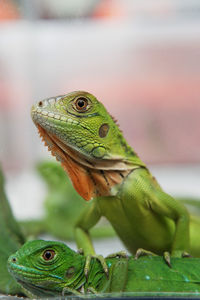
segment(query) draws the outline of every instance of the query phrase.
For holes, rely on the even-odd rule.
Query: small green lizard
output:
[[[200,239],[198,235],[200,228],[200,220],[189,214],[185,206],[164,192],[150,172],[126,141],[116,123],[104,107],[92,94],[78,90],[69,94],[50,98],[40,101],[32,107],[32,118],[39,131],[40,135],[51,152],[60,162],[68,174],[77,192],[86,200],[91,200],[76,225],[75,233],[78,246],[84,250],[84,254],[88,256],[85,271],[88,272],[91,255],[96,255],[88,232],[99,220],[103,215],[107,218],[129,251],[137,257],[144,253],[153,252],[160,255],[164,254],[166,261],[170,264],[169,252],[174,257],[180,257],[189,251],[194,256],[200,256]],[[107,267],[100,258],[106,272]]]
[[[111,293],[113,297],[117,293],[122,296],[134,296],[138,295],[159,296],[199,296],[200,294],[200,259],[196,258],[183,259],[181,258],[172,258],[171,261],[173,268],[169,268],[164,262],[162,257],[154,256],[143,257],[139,260],[132,259],[134,257],[120,258],[106,258],[106,263],[109,270],[109,279],[104,273],[98,260],[92,257],[90,273],[86,279],[84,269],[86,257],[72,250],[61,242],[57,242],[38,240],[26,242],[15,254],[9,256],[8,263],[8,267],[10,272],[22,287],[29,292],[32,297],[46,297],[62,295],[77,295],[92,294],[99,295]]]

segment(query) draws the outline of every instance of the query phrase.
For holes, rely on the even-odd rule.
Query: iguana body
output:
[[[84,267],[86,258],[72,250],[63,243],[49,241],[35,240],[25,244],[14,254],[8,259],[8,267],[11,273],[19,283],[35,297],[43,297],[72,294],[77,295],[92,293],[92,294],[113,293],[123,293],[122,295],[134,296],[137,291],[139,295],[146,295],[150,296],[161,295],[198,296],[200,292],[200,260],[196,258],[183,259],[179,258],[173,258],[172,261],[173,268],[169,268],[164,262],[162,257],[143,257],[139,260],[134,260],[133,257],[125,258],[110,258],[106,259],[106,263],[109,269],[109,279],[102,270],[100,263],[96,259],[92,259],[90,272],[86,280],[84,272]]]
[[[131,253],[134,254],[138,248],[143,248],[161,255],[165,250],[171,252],[173,256],[180,256],[183,252],[188,251],[195,256],[200,255],[200,239],[198,235],[200,228],[200,223],[198,219],[191,216],[183,205],[164,192],[147,168],[126,141],[115,122],[100,102],[92,94],[80,91],[40,101],[32,108],[32,118],[39,130],[40,134],[51,152],[60,162],[69,175],[76,190],[86,200],[92,200],[78,221],[76,227],[76,238],[78,246],[84,250],[85,255],[91,255],[95,254],[88,231],[104,216],[109,220],[116,232]]]

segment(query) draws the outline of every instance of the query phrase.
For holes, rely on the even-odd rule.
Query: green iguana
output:
[[[76,225],[75,234],[78,247],[83,249],[84,253],[87,257],[85,269],[87,275],[91,256],[98,257],[95,253],[90,236],[89,231],[99,220],[103,215],[107,218],[129,251],[137,257],[145,253],[153,252],[160,255],[164,254],[166,261],[170,264],[170,252],[173,257],[180,257],[188,252],[194,256],[200,256],[200,239],[198,233],[200,229],[200,220],[189,214],[185,206],[164,192],[150,172],[124,138],[115,121],[97,99],[89,93],[81,91],[77,91],[69,94],[50,98],[40,101],[32,107],[31,116],[41,136],[48,148],[65,169],[78,193],[86,200],[91,200]],[[99,257],[106,272],[108,271],[105,262]]]
[[[26,242],[15,254],[9,256],[8,265],[8,269],[20,285],[33,297],[49,297],[61,295],[74,295],[95,294],[95,296],[110,293],[115,297],[117,292],[119,296],[159,296],[189,296],[200,296],[200,259],[196,258],[190,258],[186,259],[180,258],[172,258],[171,261],[173,268],[169,268],[164,262],[162,257],[149,256],[136,260],[132,257],[122,258],[106,258],[106,262],[109,272],[109,278],[104,273],[98,260],[92,257],[90,272],[87,278],[85,277],[84,268],[86,258],[82,255],[72,250],[61,242],[57,242],[38,240]]]

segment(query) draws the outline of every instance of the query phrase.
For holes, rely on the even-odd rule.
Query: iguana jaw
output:
[[[9,271],[19,284],[22,286],[29,296],[31,295],[31,297],[35,296],[40,297],[48,296],[52,296],[56,294],[56,290],[51,291],[51,289],[49,288],[45,288],[45,286],[42,286],[42,282],[46,280],[46,275],[41,271],[37,271],[32,268],[28,268],[21,265],[15,265],[17,264],[12,262],[12,258],[10,259],[9,257],[8,269]],[[53,278],[48,281],[51,282],[51,281],[55,283],[55,280],[59,278]],[[59,280],[57,280],[58,285],[59,284]]]
[[[61,162],[61,164],[64,169],[68,174],[76,190],[85,200],[89,200],[94,197],[101,196],[108,196],[113,195],[112,188],[116,185],[118,185],[122,183],[124,179],[135,167],[131,166],[124,162],[119,160],[90,160],[86,157],[85,157],[77,151],[71,148],[65,144],[57,137],[53,134],[48,132],[38,124],[36,124],[40,135],[45,144],[48,148],[52,155],[56,157],[57,160]]]
[[[40,286],[34,283],[35,284],[33,284],[29,282],[24,281],[16,279],[18,283],[22,286],[25,291],[29,296],[29,298],[31,293],[31,298],[39,297],[40,298],[48,297],[52,297],[52,298],[56,296],[56,295],[60,295],[61,293],[56,291],[55,289],[51,291],[51,290],[42,286]]]

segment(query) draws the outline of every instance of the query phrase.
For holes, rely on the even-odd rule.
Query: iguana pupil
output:
[[[86,98],[81,97],[79,98],[75,101],[75,105],[77,110],[80,111],[86,110],[88,105],[88,102]]]
[[[49,260],[53,259],[55,255],[55,251],[51,250],[47,250],[43,253],[43,257],[46,261]]]
[[[82,108],[84,105],[85,104],[83,100],[79,99],[78,102],[78,106]]]

